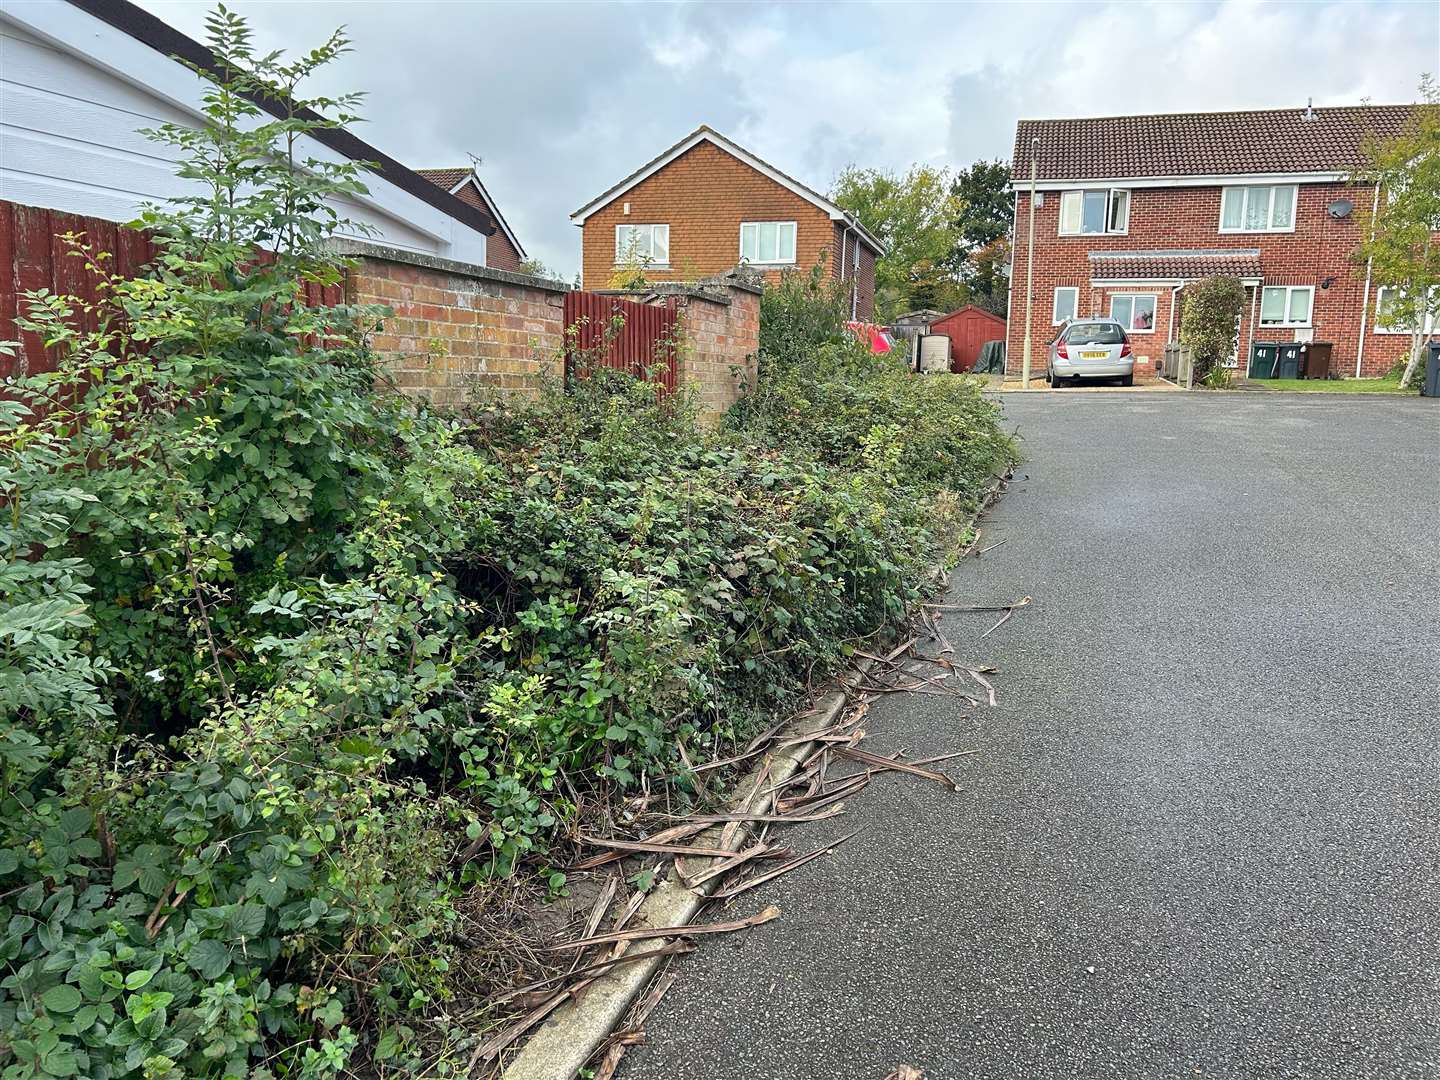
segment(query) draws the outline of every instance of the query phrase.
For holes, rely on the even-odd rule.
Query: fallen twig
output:
[[[1031,598],[1027,595],[1020,604],[1006,611],[1000,619],[980,636],[982,640],[1012,617],[1015,611],[1021,607],[1026,606],[1031,602]]]
[[[1032,601],[1031,597],[1027,596],[1010,605],[979,605],[925,604],[924,607],[930,610],[979,613],[988,612],[1000,612],[1018,609],[1029,605]]]
[[[621,964],[651,957],[682,954],[694,951],[694,943],[682,939],[651,950],[640,952],[630,952],[598,961],[585,966],[534,982],[507,992],[494,999],[494,1003],[499,1004],[576,976],[582,976]]]
[[[953,792],[957,792],[961,789],[952,779],[942,773],[893,758],[889,758],[852,747],[838,748],[837,752],[877,768],[906,772],[929,779],[949,788]]]
[[[729,922],[706,924],[690,924],[678,926],[617,931],[593,936],[550,947],[545,951],[561,951],[614,942],[643,940],[670,937],[686,937],[734,932],[763,924],[779,917],[780,909],[773,905],[748,918]]]
[[[831,851],[857,834],[856,830],[824,846],[790,860],[774,869],[751,878],[729,889],[715,893],[714,898],[720,900],[729,900],[751,889],[791,871]]]
[[[1005,538],[976,552],[976,557],[982,556],[987,552],[1003,545],[1008,542],[1009,538]]]
[[[725,857],[731,854],[730,849],[659,843],[648,841],[635,841],[615,840],[583,835],[578,838],[581,843],[628,852],[641,852],[674,855],[717,857]]]
[[[967,672],[974,680],[986,690],[988,697],[988,703],[991,708],[996,707],[996,696],[994,687],[983,675],[980,671],[968,667],[961,669]]]

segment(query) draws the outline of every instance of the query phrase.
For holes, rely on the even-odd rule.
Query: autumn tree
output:
[[[1421,80],[1421,98],[1404,130],[1393,138],[1372,140],[1366,147],[1367,164],[1355,180],[1378,185],[1381,193],[1373,213],[1362,207],[1360,216],[1361,234],[1365,238],[1355,251],[1356,262],[1369,265],[1377,288],[1376,322],[1379,326],[1411,333],[1410,353],[1401,378],[1401,387],[1409,387],[1419,363],[1428,331],[1440,316],[1440,247],[1435,238],[1440,229],[1440,89],[1429,75]],[[1387,303],[1377,302],[1383,294]]]

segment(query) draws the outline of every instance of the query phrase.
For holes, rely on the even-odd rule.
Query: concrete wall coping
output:
[[[406,250],[398,247],[353,239],[336,238],[327,242],[327,248],[339,254],[357,256],[410,265],[445,273],[554,292],[566,293],[572,291],[572,286],[562,281],[497,269]]]

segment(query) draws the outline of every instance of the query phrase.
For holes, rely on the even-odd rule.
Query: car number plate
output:
[[[1109,355],[1107,351],[1085,351],[1080,354],[1085,359],[1106,359]]]

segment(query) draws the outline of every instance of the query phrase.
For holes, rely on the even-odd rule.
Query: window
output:
[[[1078,287],[1057,287],[1054,292],[1052,324],[1058,325],[1069,319],[1075,318],[1077,314],[1078,300]]]
[[[1262,290],[1260,320],[1261,326],[1298,327],[1307,327],[1311,325],[1311,314],[1314,290],[1313,286],[1269,286]]]
[[[1091,190],[1063,192],[1061,196],[1059,235],[1122,234],[1128,231],[1129,191],[1120,189]]]
[[[669,224],[616,225],[616,246],[615,261],[617,265],[634,261],[653,266],[669,265]]]
[[[1064,340],[1067,345],[1103,344],[1108,345],[1123,344],[1125,339],[1124,333],[1113,325],[1113,323],[1077,323],[1065,331]]]
[[[1223,189],[1220,232],[1260,232],[1293,231],[1297,188],[1293,185],[1228,187]]]
[[[1111,297],[1111,316],[1129,331],[1142,333],[1153,332],[1155,324],[1156,296],[1152,294],[1116,294]]]
[[[1375,315],[1374,332],[1385,334],[1411,334],[1414,322],[1403,309],[1398,309],[1399,304],[1412,308],[1402,290],[1392,286],[1382,286],[1377,290],[1375,302]],[[1425,315],[1424,333],[1428,335],[1434,333],[1440,321],[1437,317],[1434,290],[1432,290],[1432,301]]]
[[[742,261],[754,264],[791,264],[795,262],[796,222],[748,222],[741,225],[740,236],[740,257]]]

